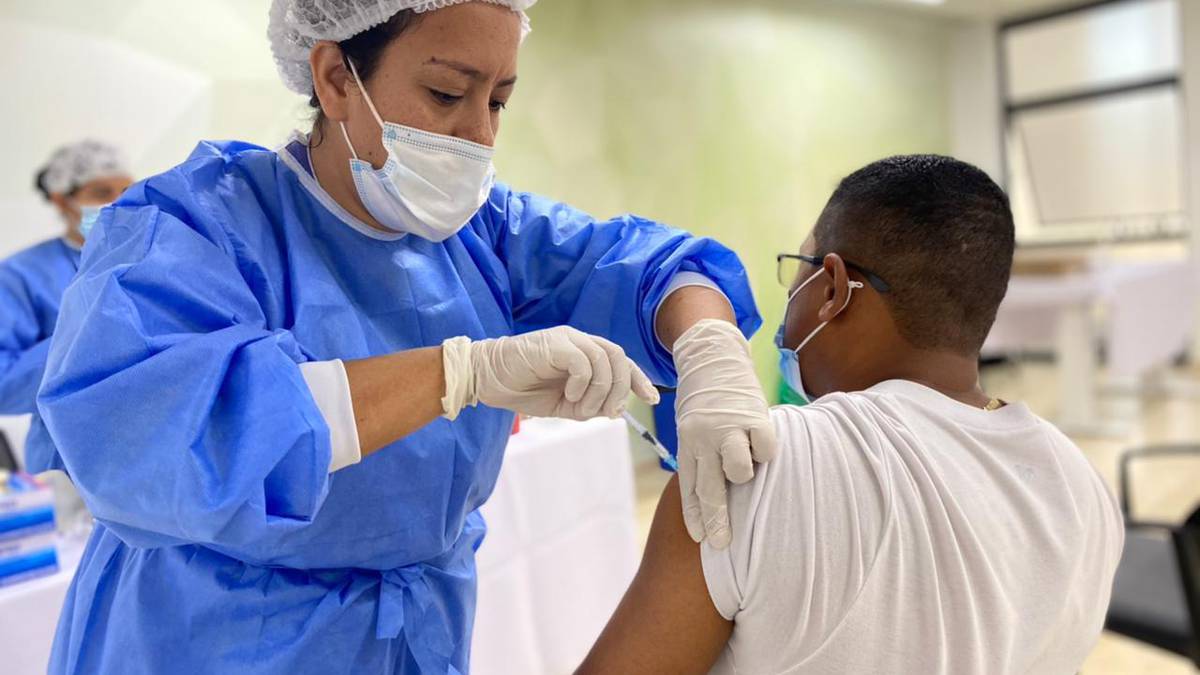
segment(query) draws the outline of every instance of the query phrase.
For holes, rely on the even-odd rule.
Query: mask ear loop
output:
[[[372,100],[360,78],[353,63],[347,57],[346,61],[359,88],[362,93],[367,104],[374,117],[381,128],[385,128],[385,124],[374,105]]]
[[[341,130],[345,140],[350,150],[353,159],[357,161],[360,160],[356,153],[345,126],[344,122],[339,122],[339,126]]]
[[[381,128],[385,128],[385,124],[378,113],[357,72],[356,68],[350,59],[346,57],[345,61],[351,72],[357,85],[362,93],[372,114]],[[350,138],[343,122],[339,122],[340,128],[354,160],[359,160]]]
[[[803,282],[788,296],[787,303],[788,308],[798,293],[810,283],[822,274],[823,270],[819,270],[816,272]]]
[[[847,308],[850,303],[854,290],[866,288],[862,282],[851,280],[848,282],[849,290],[846,301],[842,307],[838,312],[839,316]],[[814,339],[830,322],[826,321],[819,326],[793,350],[798,355],[802,348]],[[801,287],[801,288],[809,282],[807,280]],[[797,288],[797,292],[801,289]],[[817,272],[818,275],[822,272]]]
[[[803,282],[794,290],[789,294],[785,304],[785,312],[781,329],[787,326],[787,320],[794,298],[808,285],[814,280],[820,276],[823,270],[819,270]],[[781,338],[779,346],[783,347]]]

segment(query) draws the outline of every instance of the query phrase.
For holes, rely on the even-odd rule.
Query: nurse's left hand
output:
[[[452,419],[463,406],[479,403],[537,417],[556,417],[579,420],[601,416],[616,417],[623,413],[630,391],[649,404],[658,403],[659,395],[649,379],[619,346],[603,338],[587,334],[570,327],[562,326],[515,336],[471,342],[461,337],[443,343],[447,397],[442,401],[446,416]]]
[[[679,441],[679,474],[685,522],[690,536],[697,542],[705,540],[716,549],[728,548],[731,536],[727,504],[726,479],[734,483],[744,483],[754,478],[753,462],[769,462],[777,455],[777,443],[767,404],[750,356],[750,346],[737,327],[727,321],[707,318],[696,323],[675,342],[673,354],[678,376],[676,409]]]

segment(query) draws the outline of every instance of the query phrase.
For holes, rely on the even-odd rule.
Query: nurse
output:
[[[38,404],[60,458],[99,521],[66,601],[49,670],[54,673],[467,673],[475,599],[474,554],[486,530],[478,511],[493,489],[515,412],[575,418],[619,414],[630,391],[651,402],[657,396],[647,377],[679,388],[684,474],[696,536],[728,542],[724,478],[749,479],[753,458],[770,459],[775,441],[744,337],[760,325],[744,270],[733,253],[716,243],[633,216],[601,222],[565,205],[494,182],[491,158],[502,111],[512,95],[529,0],[275,0],[268,33],[284,82],[318,108],[313,128],[274,152],[243,143],[202,143],[183,164],[136,186],[100,216],[78,280],[67,293]]]
[[[35,396],[41,380],[63,292],[78,270],[85,228],[94,218],[100,207],[114,201],[133,181],[119,152],[111,146],[93,140],[86,140],[59,148],[35,177],[35,187],[60,215],[64,227],[62,235],[24,250],[0,262],[0,415],[21,415],[35,412]]]

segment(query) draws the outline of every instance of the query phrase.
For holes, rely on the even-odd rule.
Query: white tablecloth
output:
[[[1059,276],[1012,276],[1006,296],[1000,306],[994,325],[983,348],[984,355],[1052,349],[1055,341],[1057,318],[1066,310],[1076,307],[1086,307],[1090,315],[1094,306],[1104,295],[1104,285],[1096,275],[1087,273]]]
[[[8,675],[45,675],[57,621],[65,596],[83,550],[84,541],[64,540],[59,546],[60,571],[53,575],[31,580],[0,589],[0,671]]]
[[[984,349],[985,354],[1044,349],[1054,344],[1057,324],[1064,311],[1083,306],[1091,313],[1102,312],[1105,320],[1097,325],[1097,335],[1108,348],[1108,364],[1113,376],[1137,377],[1154,368],[1167,364],[1186,347],[1195,327],[1197,299],[1194,267],[1188,261],[1144,263],[1113,263],[1100,265],[1088,272],[1059,276],[1014,276]]]
[[[495,493],[483,510],[490,532],[479,552],[479,597],[472,657],[473,675],[528,675],[570,673],[579,665],[623,595],[637,568],[638,555],[633,478],[628,433],[622,421],[603,420],[575,423],[552,420],[527,421],[510,445]]]
[[[1116,377],[1137,377],[1152,369],[1167,364],[1186,350],[1195,327],[1197,300],[1195,269],[1190,265],[1180,263],[1127,265],[1113,270],[1106,326],[1109,368]]]
[[[628,434],[622,421],[602,420],[579,423],[537,419],[522,424],[522,431],[511,440],[494,495],[483,510],[490,531],[478,554],[479,596],[471,669],[476,675],[507,674],[569,673],[581,662],[633,577],[638,558],[633,479]],[[44,674],[59,613],[82,547],[78,544],[62,551],[63,572],[0,590],[0,672],[9,675]]]
[[[1052,344],[1059,367],[1059,396],[1057,424],[1068,433],[1117,437],[1128,432],[1127,424],[1101,416],[1098,404],[1098,347],[1102,342],[1107,348],[1109,377],[1137,381],[1143,376],[1167,364],[1187,347],[1195,327],[1197,299],[1194,267],[1187,261],[1098,264],[1087,272],[1058,276],[1014,276],[983,351],[984,355],[1027,350],[1038,350]]]

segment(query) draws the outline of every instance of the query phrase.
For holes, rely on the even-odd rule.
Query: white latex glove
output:
[[[442,400],[444,415],[453,421],[463,408],[481,403],[531,416],[585,420],[601,415],[616,417],[623,413],[630,390],[649,404],[658,403],[659,395],[649,379],[617,344],[566,326],[562,326],[521,335],[473,342],[464,336],[443,342],[443,361],[446,383],[446,395]]]
[[[731,536],[727,504],[726,480],[741,484],[752,479],[754,474],[753,461],[769,462],[777,455],[777,444],[767,405],[750,354],[750,346],[737,327],[726,321],[707,319],[696,323],[675,342],[673,352],[678,378],[676,409],[679,443],[679,473],[685,523],[692,539],[699,542],[705,539],[715,548],[724,549],[729,545]]]

